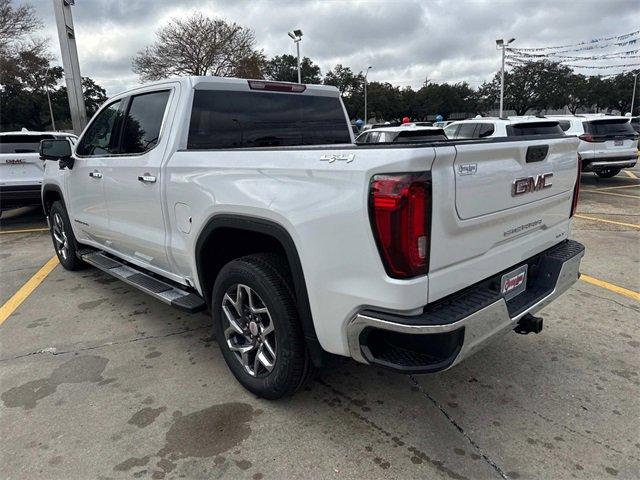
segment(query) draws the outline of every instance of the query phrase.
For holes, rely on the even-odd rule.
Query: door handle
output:
[[[144,183],[155,183],[156,181],[156,177],[151,175],[147,173],[144,174],[139,176],[138,175],[138,180]]]
[[[89,173],[89,176],[93,178],[98,178],[99,180],[103,176],[101,172],[97,171],[94,171]]]

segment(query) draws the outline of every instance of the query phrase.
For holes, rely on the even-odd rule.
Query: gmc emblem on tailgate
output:
[[[515,179],[512,183],[511,193],[514,197],[541,190],[552,187],[551,177],[552,178],[554,174],[550,172],[517,179]]]

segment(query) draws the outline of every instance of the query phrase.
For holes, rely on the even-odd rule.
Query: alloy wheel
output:
[[[276,342],[274,325],[269,311],[262,299],[253,289],[243,284],[234,284],[226,292],[222,300],[223,320],[225,341],[231,351],[247,373],[253,377],[260,377],[268,375],[273,369],[276,361]]]
[[[68,257],[69,248],[68,239],[65,229],[63,220],[60,214],[56,212],[53,217],[52,232],[54,240],[54,246],[56,251],[60,257],[65,261]]]

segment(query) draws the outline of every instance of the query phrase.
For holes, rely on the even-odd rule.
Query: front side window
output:
[[[252,147],[294,146],[351,143],[348,123],[339,98],[298,94],[258,92],[195,90],[188,139],[188,149],[218,149]]]
[[[122,134],[122,143],[119,153],[126,154],[138,154],[143,153],[153,148],[157,145],[164,115],[170,92],[166,90],[137,95],[132,97],[127,113],[124,118]]]
[[[93,156],[108,155],[116,152],[117,146],[117,137],[116,133],[119,123],[121,101],[118,100],[102,110],[90,125],[78,146],[77,151],[78,155],[87,156]]]

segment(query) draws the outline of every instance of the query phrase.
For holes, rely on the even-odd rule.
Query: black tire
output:
[[[620,168],[605,168],[601,169],[595,170],[595,173],[601,178],[611,178],[617,175],[621,170]]]
[[[231,261],[222,268],[216,279],[212,294],[212,312],[215,334],[228,367],[242,385],[257,396],[274,400],[292,394],[305,384],[311,373],[312,365],[307,351],[291,284],[290,274],[286,264],[278,254],[262,253],[247,256]],[[240,315],[236,309],[244,303],[248,297],[252,298],[255,309],[267,308],[267,313],[256,315],[247,312]],[[231,311],[238,325],[242,325],[244,333],[239,333],[233,328],[223,309],[223,301],[227,311]],[[255,359],[261,347],[265,348],[262,355],[266,354],[272,362],[271,370]],[[262,333],[249,340],[254,331],[263,332],[271,321],[274,329],[266,338],[258,338]],[[237,347],[247,347],[256,349],[247,353],[248,361],[239,352],[231,350],[230,343]],[[275,351],[274,360],[268,354]],[[230,331],[228,339],[224,331]],[[268,342],[270,350],[266,349]]]
[[[84,269],[87,265],[77,255],[78,247],[65,207],[60,201],[55,201],[52,205],[49,214],[50,229],[53,245],[61,265],[67,270],[74,271]],[[63,245],[59,240],[64,240]]]

